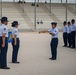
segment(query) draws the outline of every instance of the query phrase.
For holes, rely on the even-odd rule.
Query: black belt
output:
[[[20,39],[18,38],[17,38],[15,39]],[[14,39],[14,38],[13,37],[13,39]]]
[[[8,37],[5,38],[8,39]],[[2,38],[1,36],[0,38]]]
[[[67,34],[67,32],[63,32],[63,34]]]
[[[68,35],[70,34],[72,33],[68,33]]]
[[[74,32],[76,31],[71,31]]]
[[[51,38],[54,39],[59,39],[57,38]]]
[[[17,38],[15,39],[20,39],[18,38]],[[13,37],[13,39],[14,39],[14,38]]]

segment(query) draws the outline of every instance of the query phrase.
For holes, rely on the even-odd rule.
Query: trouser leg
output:
[[[75,48],[75,32],[74,31],[70,34],[72,34],[72,47]]]
[[[1,47],[0,49],[0,67],[1,65]]]
[[[67,46],[67,33],[63,33],[63,36],[64,46]]]
[[[7,67],[7,56],[8,44],[6,39],[5,47],[1,47],[1,67]]]
[[[13,48],[12,57],[12,62],[16,62],[17,60],[18,53],[19,49],[19,40],[17,40],[17,43],[15,47],[14,43],[12,44]]]
[[[71,47],[71,32],[69,35],[69,47]]]
[[[69,32],[68,37],[68,42],[70,48],[71,46],[71,37]]]
[[[53,59],[53,45],[52,40],[50,44],[51,50],[51,54]]]
[[[0,67],[1,65],[1,36],[0,38]]]
[[[51,43],[52,48],[51,46],[52,50],[52,58],[55,59],[57,58],[57,49],[58,43],[58,39],[54,39],[53,41],[52,39],[52,45]]]
[[[54,59],[58,58],[57,57],[57,52],[58,40],[57,39],[53,42],[55,43],[53,47],[54,50],[53,51],[54,56],[53,54]]]
[[[12,62],[15,62],[16,60],[16,46],[13,45],[12,57]]]

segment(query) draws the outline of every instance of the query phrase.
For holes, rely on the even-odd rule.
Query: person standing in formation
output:
[[[68,48],[71,48],[71,24],[72,23],[68,22],[67,32],[68,44],[69,44]]]
[[[6,17],[2,17],[1,20],[0,33],[0,68],[3,69],[10,69],[10,67],[7,67],[7,57],[8,45],[8,27],[7,29],[8,22],[8,18]]]
[[[19,23],[18,25],[18,21],[14,21],[12,24],[13,29],[12,30],[13,41],[12,42],[13,51],[12,54],[12,63],[19,63],[21,62],[18,62],[17,57],[18,57],[18,53],[20,46],[19,34],[18,29],[17,30]]]
[[[64,46],[62,47],[67,47],[67,40],[68,42],[67,37],[67,26],[68,28],[67,23],[65,20],[63,23],[64,28],[63,26],[63,36]]]

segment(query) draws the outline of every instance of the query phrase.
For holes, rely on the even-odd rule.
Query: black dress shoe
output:
[[[51,58],[53,57],[49,58],[50,60],[54,58]]]
[[[71,49],[75,49],[75,47],[71,47]]]
[[[48,58],[51,60],[57,60],[54,58]]]
[[[9,67],[0,67],[1,69],[5,69],[9,70],[11,68]]]
[[[15,63],[19,64],[21,62],[16,61],[11,63]]]
[[[50,59],[53,60],[57,60],[55,59]]]
[[[64,46],[61,47],[68,47],[64,45]]]
[[[71,46],[66,47],[69,48],[71,48]]]

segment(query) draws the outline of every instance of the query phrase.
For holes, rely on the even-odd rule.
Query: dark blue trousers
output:
[[[1,42],[0,49],[0,64],[1,62],[0,66],[3,67],[7,67],[7,56],[8,44],[8,39],[6,37],[5,42],[5,47],[2,47],[2,38],[0,36],[1,41],[0,44]]]
[[[17,60],[18,53],[20,45],[20,41],[17,37],[16,43],[17,41],[16,47],[14,44],[14,40],[13,38],[12,45],[13,49],[12,56],[12,62],[16,62]]]
[[[54,38],[51,40],[50,47],[51,45],[51,50],[52,58],[55,59],[57,58],[57,50],[58,42],[58,38]]]
[[[1,65],[1,36],[0,38],[0,67]]]
[[[70,48],[71,46],[71,33],[69,33],[68,36],[68,42]]]
[[[75,31],[72,31],[71,34],[71,43],[73,48],[75,48]]]
[[[67,40],[68,42],[67,37],[67,33],[63,33],[63,36],[64,46],[67,46]]]

